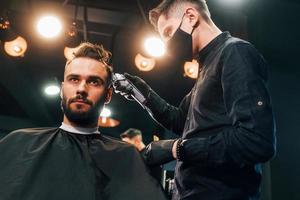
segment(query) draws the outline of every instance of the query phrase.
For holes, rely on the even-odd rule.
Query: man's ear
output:
[[[111,101],[113,90],[113,88],[111,87],[107,89],[107,95],[106,93],[105,103],[103,104],[107,104]]]
[[[189,22],[193,28],[197,27],[199,25],[200,21],[200,15],[198,11],[194,8],[192,7],[188,7],[185,12],[185,14],[187,17],[189,21]]]

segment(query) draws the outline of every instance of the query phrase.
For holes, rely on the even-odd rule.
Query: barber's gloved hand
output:
[[[147,98],[149,93],[151,89],[150,86],[148,86],[146,82],[142,79],[137,76],[133,76],[127,73],[125,73],[124,76],[140,91],[145,98]],[[116,81],[113,85],[114,88],[116,93],[120,93],[121,95],[126,97],[127,99],[132,100],[132,99],[130,96],[132,91],[132,87],[130,85],[128,86],[121,86],[119,83],[118,85],[118,81]]]

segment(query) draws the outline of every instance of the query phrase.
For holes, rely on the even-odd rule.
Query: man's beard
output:
[[[99,117],[100,111],[103,108],[105,100],[105,95],[103,95],[103,97],[99,99],[99,101],[94,104],[90,101],[86,99],[84,99],[85,102],[90,105],[90,109],[86,111],[75,111],[71,109],[70,104],[78,99],[82,99],[78,97],[72,98],[67,102],[67,100],[65,96],[63,94],[63,98],[61,102],[62,108],[65,115],[68,119],[69,121],[74,123],[79,126],[86,126],[94,124],[98,124],[97,123]]]

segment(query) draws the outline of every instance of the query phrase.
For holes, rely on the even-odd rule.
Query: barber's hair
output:
[[[129,128],[129,129],[124,132],[125,133],[120,134],[120,138],[122,139],[123,138],[128,138],[130,139],[134,137],[139,135],[142,136],[142,134],[140,130],[132,128]]]
[[[88,43],[90,42],[85,42],[81,43],[77,51],[73,53],[73,59],[67,62],[67,65],[74,59],[76,58],[83,57],[94,59],[104,64],[105,67],[108,74],[108,77],[106,82],[106,86],[107,88],[111,87],[113,71],[113,69],[110,65],[109,63],[111,63],[111,56],[112,56],[111,52],[110,52],[103,47],[103,45]]]
[[[156,30],[157,29],[157,25],[158,19],[161,15],[165,15],[167,17],[171,14],[169,13],[177,12],[179,7],[186,3],[193,4],[204,20],[209,21],[211,16],[207,5],[206,0],[163,0],[157,7],[149,11],[149,20]]]

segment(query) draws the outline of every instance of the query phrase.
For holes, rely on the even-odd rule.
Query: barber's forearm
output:
[[[157,94],[153,91],[152,90],[149,94],[146,105],[151,112],[156,121],[167,129],[179,135],[182,133],[185,120],[185,111],[181,110],[181,108],[178,108],[169,104]]]

